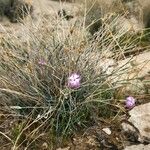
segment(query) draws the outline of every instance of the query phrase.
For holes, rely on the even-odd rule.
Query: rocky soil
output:
[[[131,62],[128,66],[128,71],[123,73],[117,80],[122,80],[127,78],[134,79],[131,84],[121,90],[127,94],[134,93],[135,96],[138,92],[138,98],[136,102],[137,104],[131,111],[127,111],[127,115],[122,118],[123,122],[121,126],[116,123],[108,121],[108,122],[101,120],[96,124],[95,124],[90,128],[83,132],[76,135],[71,140],[69,144],[63,145],[65,146],[56,150],[99,150],[97,149],[106,150],[115,150],[119,149],[130,150],[150,150],[150,81],[150,48],[147,48],[145,51],[137,55],[131,56],[125,59],[118,62],[117,67],[123,66],[132,58]],[[68,14],[74,17],[70,22],[75,20],[82,7],[80,4],[72,3],[60,2],[48,0],[34,0],[33,3],[34,8],[34,12],[32,16],[25,19],[26,28],[20,24],[11,24],[7,18],[4,18],[3,22],[0,22],[0,38],[2,38],[8,34],[14,34],[20,37],[21,40],[27,41],[31,26],[34,27],[35,32],[44,25],[44,20],[41,19],[43,15],[48,18],[50,18],[50,21],[58,17],[58,10],[62,9],[66,10],[67,14]],[[46,147],[46,143],[44,143],[42,147]],[[144,3],[145,6],[145,0]]]

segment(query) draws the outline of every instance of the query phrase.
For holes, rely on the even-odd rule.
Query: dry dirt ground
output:
[[[4,17],[2,22],[0,22],[0,37],[2,37],[6,34],[8,33],[10,34],[14,34],[24,39],[24,41],[27,37],[29,30],[29,29],[32,25],[32,29],[34,28],[35,30],[39,28],[43,25],[43,16],[46,17],[51,18],[50,23],[52,20],[56,20],[56,19],[58,16],[58,11],[62,9],[64,9],[69,13],[74,16],[76,16],[76,14],[78,11],[80,7],[79,5],[70,3],[63,2],[59,2],[48,0],[33,0],[33,4],[34,8],[33,15],[32,13],[31,17],[27,17],[24,21],[25,25],[27,26],[26,29],[22,25],[18,23],[14,24],[10,23],[8,19],[5,17]]]

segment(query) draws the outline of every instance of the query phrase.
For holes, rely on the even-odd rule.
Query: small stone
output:
[[[110,128],[105,128],[101,129],[107,134],[110,135],[111,133],[111,132]]]
[[[48,148],[48,145],[45,141],[42,145],[42,149],[45,150],[49,149]]]

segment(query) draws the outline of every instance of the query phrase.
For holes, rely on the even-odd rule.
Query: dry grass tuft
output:
[[[9,142],[13,150],[19,149],[23,147],[30,148],[38,148],[37,144],[48,132],[49,136],[47,138],[57,145],[69,135],[73,135],[78,129],[84,128],[95,122],[99,117],[106,118],[114,118],[124,111],[121,102],[115,96],[117,89],[122,86],[121,82],[125,83],[128,81],[121,81],[117,80],[126,70],[125,66],[116,67],[118,60],[126,58],[125,52],[135,49],[137,43],[139,38],[130,36],[130,38],[127,37],[129,31],[120,26],[116,28],[116,24],[122,21],[120,15],[111,15],[104,19],[101,29],[96,32],[92,37],[89,33],[88,29],[85,25],[85,18],[80,20],[76,20],[72,23],[60,18],[50,23],[46,18],[43,18],[43,26],[37,27],[35,33],[30,26],[27,40],[25,41],[20,40],[17,36],[8,34],[2,39],[0,46],[0,61],[1,59],[0,68],[1,72],[0,81],[0,92],[1,100],[0,104],[2,111],[5,110],[4,116],[11,115],[21,118],[19,122],[12,126],[12,130],[8,133],[0,132]],[[80,73],[82,79],[81,82],[81,87],[78,89],[70,89],[67,85],[67,80],[70,74],[75,72]],[[25,23],[23,28],[27,28]]]

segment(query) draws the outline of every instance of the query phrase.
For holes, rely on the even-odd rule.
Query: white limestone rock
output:
[[[146,145],[141,144],[137,145],[128,146],[123,150],[150,150],[150,144]]]
[[[150,143],[150,103],[148,103],[134,107],[129,113],[130,117],[128,120],[133,126],[129,125],[128,123],[124,123],[122,124],[123,132],[127,133],[127,134],[132,136],[133,135],[135,136],[136,135],[137,140],[142,143],[147,142],[145,143]]]

